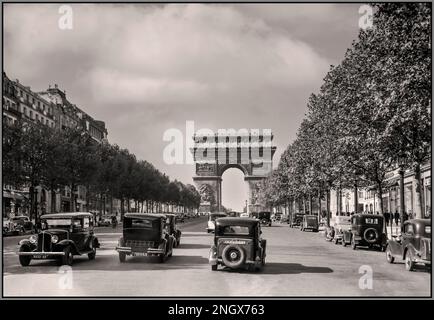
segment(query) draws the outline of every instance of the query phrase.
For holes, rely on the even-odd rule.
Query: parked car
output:
[[[176,217],[176,222],[182,223],[186,222],[185,221],[184,215],[180,214],[177,214]]]
[[[176,223],[176,215],[174,214],[169,213],[165,213],[166,217],[167,217],[166,222],[166,224],[169,230],[169,233],[175,238],[174,247],[178,247],[180,245],[181,235],[181,230],[178,229]]]
[[[250,218],[218,218],[216,222],[214,238],[214,242],[210,250],[209,261],[212,270],[215,271],[218,269],[218,265],[226,266],[232,269],[245,268],[252,270],[258,270],[263,268],[265,264],[266,250],[266,240],[261,237],[262,232],[259,220]]]
[[[274,213],[273,217],[273,221],[281,221],[282,215],[282,213]]]
[[[416,263],[422,263],[427,266],[431,266],[431,219],[412,219],[404,222],[401,234],[397,236],[393,236],[392,240],[387,241],[386,256],[388,263],[394,263],[395,259],[401,259],[405,261],[405,268],[409,271],[413,271]]]
[[[384,251],[386,247],[387,243],[387,236],[386,231],[384,227],[384,218],[382,215],[368,214],[354,214],[351,218],[351,231],[345,230],[344,229],[343,234],[342,241],[344,241],[343,245],[351,244],[351,246],[355,251],[358,246],[367,246],[370,248],[378,248],[382,251]]]
[[[103,215],[105,216],[102,216],[100,220],[98,222],[98,226],[102,226],[106,227],[111,226],[112,222],[112,217],[108,215]]]
[[[28,232],[32,232],[32,234],[35,230],[34,224],[29,218],[29,217],[22,215],[18,216],[15,216],[9,219],[3,221],[3,234],[6,235],[20,235],[24,234]]]
[[[346,231],[350,232],[351,230],[351,218],[346,216],[336,216],[331,220],[331,224],[330,228],[327,229],[326,234],[326,239],[329,241],[334,241],[335,244],[339,244],[340,241],[344,247],[345,245],[346,247],[346,242],[342,240],[344,231]]]
[[[59,265],[72,265],[74,255],[87,255],[90,260],[96,259],[96,249],[100,247],[99,242],[93,231],[93,217],[92,213],[78,212],[76,213],[67,213],[47,214],[41,216],[41,229],[37,235],[33,235],[28,239],[19,241],[20,248],[18,253],[21,266],[28,266],[32,259],[56,259]]]
[[[318,216],[312,215],[304,215],[302,221],[300,230],[303,231],[310,230],[314,232],[318,232],[319,231],[319,227]]]
[[[127,256],[157,256],[162,263],[166,261],[168,257],[171,257],[173,253],[173,247],[176,241],[175,237],[171,235],[167,227],[166,221],[167,217],[163,214],[143,213],[125,213],[123,223],[123,236],[119,239],[119,243],[116,249],[119,255],[119,259],[121,263],[125,262]]]
[[[214,232],[215,228],[215,220],[219,218],[226,217],[227,217],[227,214],[222,212],[218,212],[220,213],[213,213],[209,214],[209,216],[207,224],[207,228],[206,228],[208,233],[213,232]]]
[[[302,213],[295,213],[290,216],[290,219],[289,226],[292,228],[296,226],[301,226],[303,219],[304,214]]]
[[[263,211],[256,213],[252,214],[254,218],[257,218],[263,226],[264,225],[271,226],[272,224],[271,216],[271,212],[267,211]]]

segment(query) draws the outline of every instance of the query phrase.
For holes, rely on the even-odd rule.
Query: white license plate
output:
[[[36,259],[45,259],[49,256],[47,255],[34,255],[33,258]]]
[[[147,253],[141,252],[134,252],[134,255],[137,256],[147,256]]]

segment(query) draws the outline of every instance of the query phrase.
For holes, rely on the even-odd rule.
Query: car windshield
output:
[[[67,227],[71,226],[72,222],[72,219],[70,218],[60,218],[54,219],[54,218],[52,219],[47,219],[44,221],[46,226],[48,229],[62,227]]]
[[[249,233],[249,227],[245,226],[225,226],[222,231],[223,234],[226,235],[248,235]]]

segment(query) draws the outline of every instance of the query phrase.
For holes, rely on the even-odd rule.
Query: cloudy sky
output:
[[[172,178],[191,184],[195,168],[191,165],[166,165],[163,160],[163,149],[167,144],[162,138],[165,130],[175,127],[185,133],[185,121],[194,120],[196,129],[241,128],[272,128],[277,149],[275,163],[286,146],[293,139],[306,110],[306,103],[310,94],[317,91],[330,65],[339,63],[358,31],[359,5],[320,4],[192,5],[124,5],[116,4],[94,5],[72,5],[73,19],[73,30],[63,30],[58,27],[60,5],[4,4],[4,69],[10,78],[16,79],[38,91],[56,83],[66,91],[68,99],[96,118],[106,121],[110,141],[128,149],[142,159],[148,160]],[[240,210],[245,200],[242,173],[229,171],[223,177],[223,199],[224,205]]]

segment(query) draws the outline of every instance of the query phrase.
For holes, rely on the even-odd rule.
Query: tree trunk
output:
[[[415,206],[414,211],[413,218],[417,218],[420,219],[424,218],[423,202],[422,193],[421,172],[420,163],[417,163],[415,166],[414,172],[413,187],[415,191]]]
[[[113,213],[113,195],[114,194],[110,193],[110,214],[112,217]]]
[[[318,221],[322,220],[321,219],[321,188],[318,188]]]
[[[52,187],[51,190],[51,213],[55,213],[56,211],[56,193],[54,187]]]
[[[71,212],[75,212],[76,210],[75,195],[74,188],[75,190],[75,186],[76,185],[72,184],[70,186],[70,194],[71,208]]]
[[[30,212],[30,218],[32,221],[33,217],[37,223],[37,216],[35,211],[36,207],[35,202],[35,188],[32,184],[29,188]]]
[[[327,225],[329,228],[330,224],[330,188],[327,188],[326,193],[326,213]]]
[[[402,224],[403,220],[403,219],[405,211],[405,192],[404,179],[404,175],[405,171],[403,167],[400,167],[399,172],[400,179],[399,180],[400,205],[400,220]]]
[[[313,213],[313,198],[311,193],[309,193],[309,214],[312,215]]]
[[[357,181],[354,186],[354,213],[357,214],[358,212],[358,190]]]
[[[381,182],[377,182],[378,188],[379,198],[380,208],[379,212],[384,218],[383,205],[383,196],[382,198],[383,192],[382,184]],[[384,221],[383,227],[383,231],[387,233],[386,224]]]

